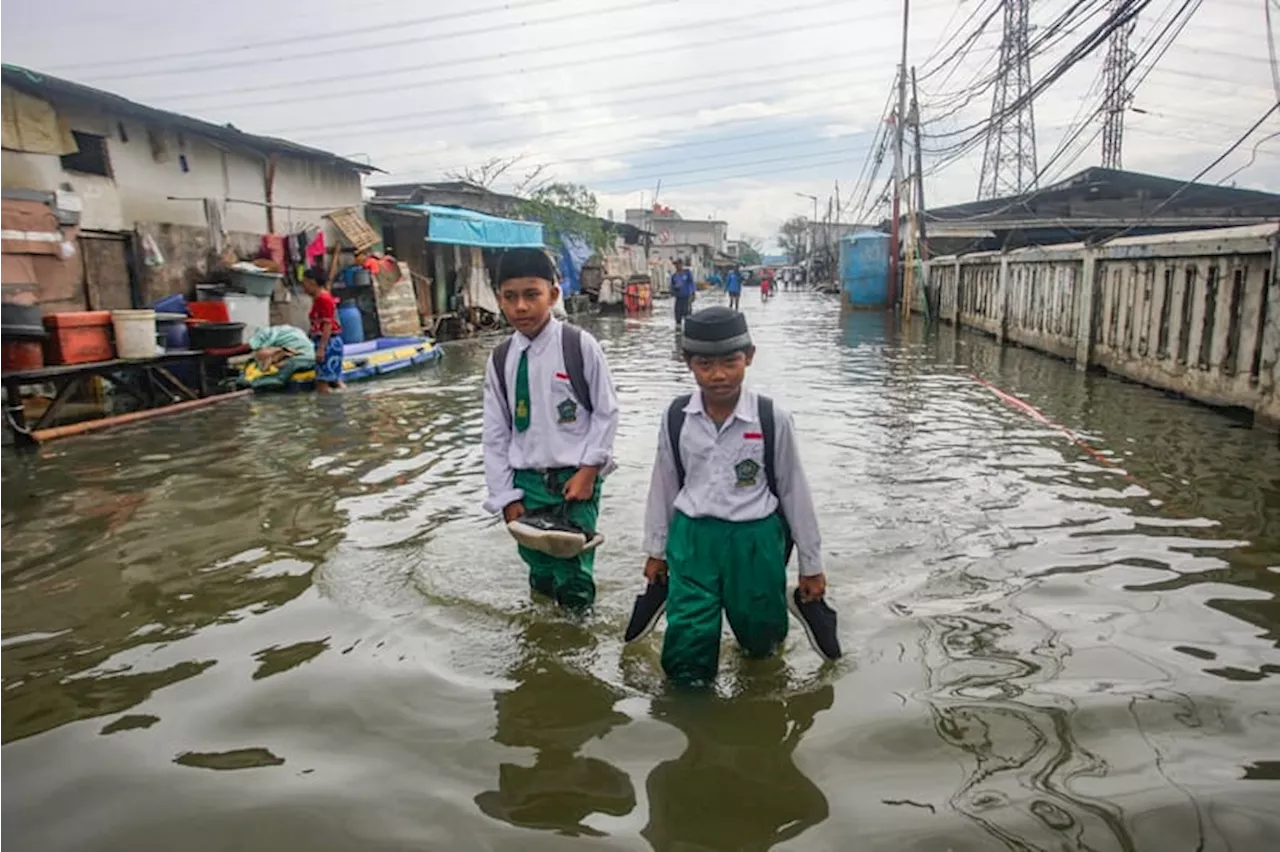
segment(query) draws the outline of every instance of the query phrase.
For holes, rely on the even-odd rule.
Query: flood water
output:
[[[1221,414],[971,334],[896,328],[881,314],[842,317],[833,298],[783,292],[765,306],[751,290],[743,298],[760,351],[749,378],[794,411],[823,526],[830,599],[840,614],[846,660],[822,667],[795,624],[780,660],[742,661],[727,643],[715,695],[667,694],[660,674],[658,636],[625,651],[619,639],[640,581],[642,507],[663,404],[692,383],[677,356],[668,302],[653,318],[589,320],[612,363],[624,411],[616,449],[621,469],[605,484],[596,612],[577,623],[532,600],[510,536],[482,512],[480,369],[494,341],[451,344],[440,367],[371,383],[332,398],[266,397],[3,457],[3,839],[21,850],[618,850],[1263,850],[1280,848],[1280,453],[1275,435],[1240,426]],[[1104,460],[998,398],[974,373],[1092,443]]]

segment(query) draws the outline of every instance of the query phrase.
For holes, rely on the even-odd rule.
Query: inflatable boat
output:
[[[433,339],[414,337],[384,337],[345,346],[342,378],[345,383],[372,378],[430,362],[440,357],[442,353]],[[290,371],[287,363],[261,370],[256,360],[250,359],[244,366],[240,380],[241,386],[259,390],[284,389],[314,389],[315,375],[314,367],[309,360],[306,367]]]

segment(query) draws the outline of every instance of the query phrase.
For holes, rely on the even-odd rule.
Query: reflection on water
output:
[[[499,790],[479,793],[475,802],[486,815],[518,826],[555,831],[570,836],[602,834],[582,823],[585,817],[597,813],[621,816],[631,813],[637,802],[629,775],[600,759],[577,754],[588,741],[605,736],[613,728],[628,723],[629,717],[612,709],[623,693],[584,672],[571,669],[571,656],[588,652],[595,641],[581,626],[565,621],[532,622],[524,631],[520,663],[508,674],[519,685],[496,694],[497,728],[493,741],[509,747],[535,749],[533,766],[504,762],[499,766]]]
[[[325,398],[270,397],[57,444],[2,464],[4,838],[38,850],[256,850],[561,849],[570,843],[622,849],[1244,850],[1276,848],[1280,653],[1280,451],[1274,435],[1244,429],[1216,413],[965,332],[902,328],[881,314],[840,315],[829,299],[787,293],[745,306],[760,350],[751,377],[795,413],[822,523],[832,602],[840,611],[848,660],[828,671],[793,629],[781,660],[753,663],[728,655],[712,695],[666,692],[654,639],[623,650],[619,638],[641,579],[639,518],[664,401],[690,387],[669,316],[591,321],[614,368],[624,413],[618,441],[619,469],[604,488],[596,613],[577,623],[533,602],[509,535],[480,511],[480,371],[492,340],[450,345],[442,364]],[[1093,453],[1001,402],[973,374],[1025,399],[1090,445]]]
[[[649,821],[642,833],[657,852],[688,849],[765,849],[797,837],[829,816],[828,802],[821,790],[795,766],[793,755],[805,732],[810,729],[817,714],[832,707],[835,690],[827,684],[790,696],[751,695],[728,699],[676,691],[655,701],[652,716],[680,730],[688,741],[681,756],[658,764],[648,775]]]

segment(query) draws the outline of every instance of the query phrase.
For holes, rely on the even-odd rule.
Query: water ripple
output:
[[[24,847],[54,850],[272,848],[271,836],[311,849],[560,848],[572,836],[610,848],[744,848],[885,849],[1264,849],[1280,830],[1273,806],[1280,728],[1275,677],[1280,673],[1280,451],[1274,439],[1203,409],[975,335],[896,327],[884,315],[840,315],[833,300],[787,293],[763,307],[748,293],[748,312],[760,351],[751,379],[795,414],[823,526],[825,556],[849,659],[823,668],[794,630],[780,660],[744,661],[727,645],[714,695],[667,693],[654,640],[624,649],[618,639],[639,581],[640,513],[665,400],[690,388],[669,316],[594,319],[624,404],[616,473],[606,485],[597,613],[577,622],[532,601],[506,531],[481,512],[480,374],[493,339],[450,344],[441,365],[323,398],[287,395],[52,445],[31,456],[6,455],[3,470],[3,720],[6,835]],[[1006,406],[974,374],[1040,408],[1050,426]]]

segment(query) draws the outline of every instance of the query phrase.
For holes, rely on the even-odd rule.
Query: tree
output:
[[[802,216],[795,216],[783,223],[780,227],[778,240],[781,248],[793,264],[803,263],[807,255],[807,238],[809,226],[806,218]]]
[[[762,261],[763,240],[754,236],[743,234],[739,241],[741,245],[739,255],[739,259],[743,265],[749,266],[760,265]]]
[[[445,171],[445,177],[455,180],[464,181],[485,188],[491,188],[494,182],[522,159],[523,154],[510,157],[493,157],[474,167],[469,166],[461,170]]]
[[[571,183],[552,183],[535,190],[529,198],[520,204],[519,213],[526,220],[541,222],[544,226],[544,237],[548,246],[558,252],[563,248],[565,236],[576,236],[584,240],[593,251],[602,251],[610,244],[610,235],[597,215],[597,198],[585,186]]]

